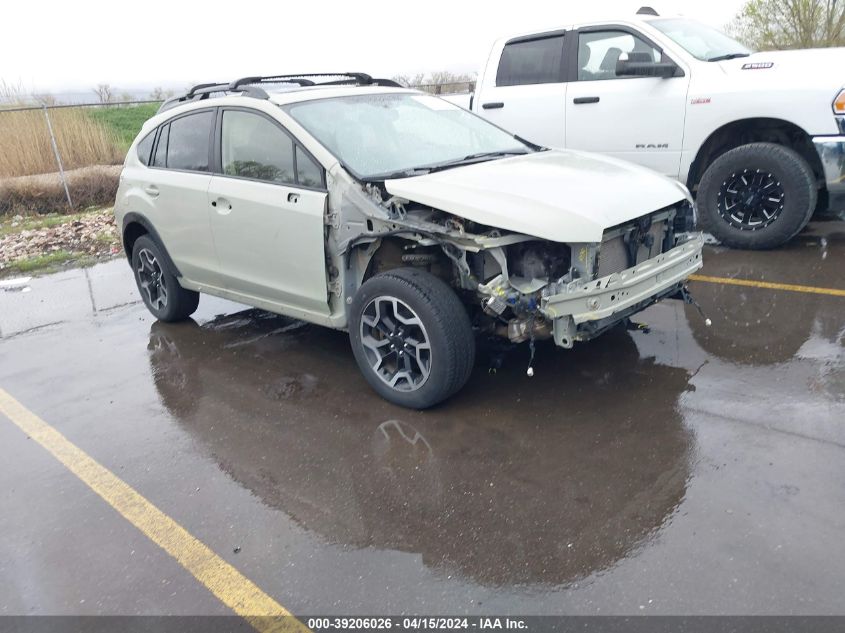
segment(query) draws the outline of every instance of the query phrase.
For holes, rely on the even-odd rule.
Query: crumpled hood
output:
[[[549,150],[541,152],[489,161],[408,178],[388,180],[384,185],[390,194],[439,209],[471,221],[494,227],[558,242],[600,242],[605,229],[671,205],[689,197],[682,185],[651,170],[623,161],[595,154],[568,150]]]
[[[749,88],[753,88],[756,82],[776,75],[780,81],[792,77],[802,84],[816,84],[827,87],[840,87],[845,84],[845,47],[833,48],[805,49],[798,50],[758,52],[746,57],[719,62],[724,70],[729,74],[738,76],[750,82]],[[770,68],[748,68],[748,64],[771,64]]]

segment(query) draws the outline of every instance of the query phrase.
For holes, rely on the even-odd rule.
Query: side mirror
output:
[[[683,76],[683,71],[673,62],[655,62],[649,53],[630,53],[621,55],[616,65],[616,76],[652,77],[669,78],[677,76]]]

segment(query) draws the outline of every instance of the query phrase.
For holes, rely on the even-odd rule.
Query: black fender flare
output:
[[[121,239],[125,248],[125,237],[127,228],[130,224],[135,223],[141,225],[157,244],[161,249],[165,262],[177,278],[182,276],[172,259],[164,243],[159,234],[152,224],[146,217],[139,213],[135,212],[129,212],[124,216],[122,224]],[[126,251],[126,255],[131,264],[132,253]]]

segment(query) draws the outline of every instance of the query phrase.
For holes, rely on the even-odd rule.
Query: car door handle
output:
[[[584,104],[597,103],[600,101],[600,97],[596,96],[592,96],[590,97],[578,97],[573,99],[573,104]]]
[[[297,203],[299,199],[299,194],[295,193],[289,193],[287,196],[287,201],[290,203]]]
[[[218,212],[222,215],[228,214],[232,209],[232,204],[226,199],[221,197],[211,202],[211,206],[217,208]]]
[[[149,185],[145,187],[144,188],[144,192],[151,197],[157,197],[160,193],[158,188],[154,185]]]
[[[504,103],[502,102],[490,102],[482,104],[482,108],[485,109],[499,109],[504,107]]]

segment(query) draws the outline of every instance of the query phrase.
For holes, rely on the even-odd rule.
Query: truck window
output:
[[[502,53],[497,72],[496,86],[509,86],[563,82],[563,35],[552,36],[512,42],[505,45]]]
[[[578,68],[578,81],[584,81],[610,79],[616,79],[616,64],[623,53],[628,55],[635,54],[641,59],[659,62],[661,58],[661,53],[642,39],[624,31],[597,31],[579,33]]]

